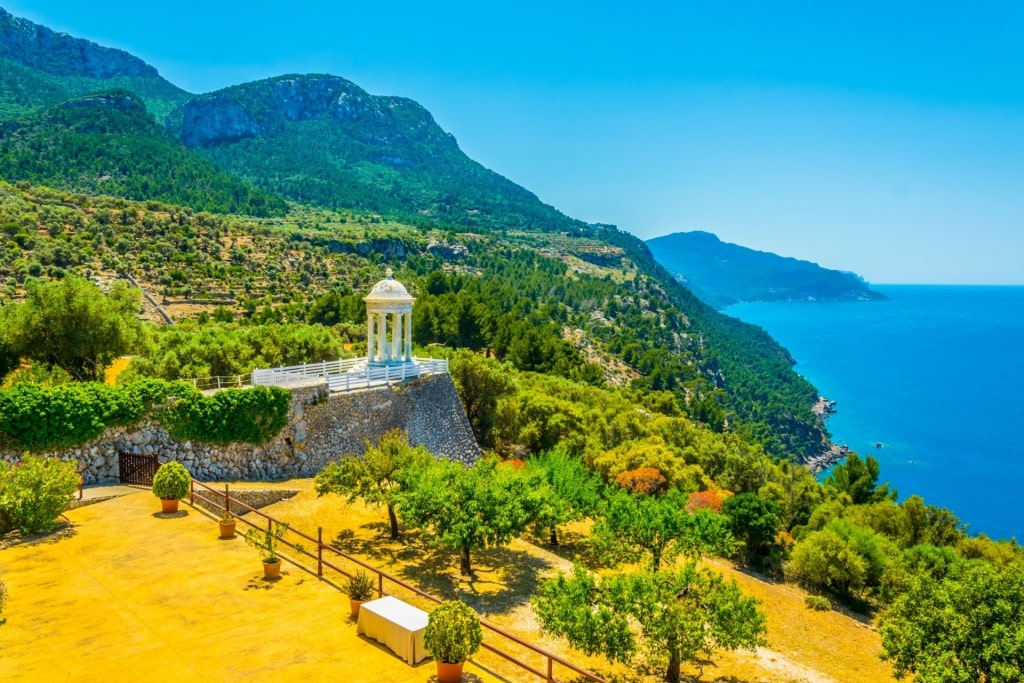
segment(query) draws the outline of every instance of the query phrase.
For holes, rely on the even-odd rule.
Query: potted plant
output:
[[[344,587],[344,591],[348,596],[350,600],[350,606],[352,617],[357,618],[359,613],[359,609],[362,603],[372,599],[375,590],[372,578],[369,574],[363,571],[359,571],[353,576],[349,577]]]
[[[188,495],[191,481],[191,477],[187,469],[176,460],[162,464],[157,470],[153,478],[152,490],[155,496],[162,500],[162,512],[167,513],[173,513],[178,511],[178,500]]]
[[[459,600],[450,600],[442,603],[430,613],[424,633],[424,647],[437,661],[437,678],[439,683],[458,683],[461,679],[463,666],[466,660],[477,652],[482,642],[482,631],[478,614],[470,606]]]
[[[220,538],[225,539],[229,539],[234,538],[235,534],[237,521],[236,519],[229,509],[226,508],[218,519],[220,531]]]
[[[287,531],[289,525],[285,523],[270,523],[266,529],[248,529],[244,537],[246,543],[257,550],[261,555],[264,567],[265,578],[272,579],[280,576],[281,561],[276,552],[278,542]]]

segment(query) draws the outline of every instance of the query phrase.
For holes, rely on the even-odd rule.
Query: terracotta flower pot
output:
[[[361,605],[366,601],[358,600],[350,598],[350,606],[351,614],[353,618],[358,618],[359,612]]]
[[[461,683],[464,662],[454,663],[446,663],[441,661],[437,661],[437,675],[438,683]]]
[[[178,511],[179,499],[161,499],[162,512],[166,514],[176,513]]]
[[[221,521],[219,522],[220,532],[220,538],[227,539],[234,538],[236,529],[236,520],[232,520],[228,522]]]
[[[270,579],[280,577],[281,561],[279,560],[275,562],[268,562],[264,561],[263,563],[265,578]]]

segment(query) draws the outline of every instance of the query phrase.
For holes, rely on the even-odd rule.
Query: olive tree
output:
[[[399,533],[396,504],[413,470],[427,466],[434,458],[423,446],[411,446],[406,433],[398,428],[385,433],[376,447],[368,445],[363,456],[347,455],[327,465],[315,478],[315,490],[319,496],[334,493],[347,496],[350,503],[360,498],[372,506],[385,505],[388,514],[391,539],[398,539]]]
[[[753,649],[763,644],[766,631],[765,615],[758,610],[758,600],[742,594],[734,580],[727,583],[720,574],[699,566],[695,559],[676,571],[623,573],[597,578],[577,564],[569,576],[564,574],[542,582],[531,601],[545,633],[567,638],[571,644],[589,655],[602,655],[615,662],[629,662],[640,652],[652,664],[665,667],[665,679],[673,683],[679,681],[681,663],[698,662],[711,656],[715,650]]]
[[[434,536],[436,542],[459,552],[462,575],[472,576],[471,551],[491,547],[507,545],[527,528],[535,517],[542,491],[535,490],[520,470],[499,464],[495,459],[482,459],[469,468],[457,462],[441,460],[416,471],[415,478],[399,495],[398,510],[404,522],[425,530]]]

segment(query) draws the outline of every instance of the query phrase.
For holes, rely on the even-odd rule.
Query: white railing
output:
[[[219,389],[231,387],[240,387],[250,385],[250,375],[233,375],[231,376],[221,376],[205,378],[195,378],[185,379],[184,381],[190,382],[198,389],[202,390]]]
[[[266,369],[255,369],[252,373],[252,385],[261,385],[290,386],[310,379],[323,378],[327,380],[330,391],[347,391],[403,381],[410,378],[438,373],[448,373],[448,363],[447,359],[413,358],[414,363],[405,363],[393,366],[365,367],[365,357]]]

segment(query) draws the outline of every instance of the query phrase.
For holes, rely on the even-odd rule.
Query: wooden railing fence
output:
[[[304,556],[317,560],[317,577],[323,577],[325,566],[347,578],[353,575],[330,561],[333,555],[377,576],[377,593],[382,596],[390,595],[385,589],[385,580],[431,603],[442,603],[441,599],[426,592],[335,547],[323,542],[323,528],[319,526],[316,538],[289,526],[289,533],[303,540],[293,541],[285,537],[280,541]],[[605,679],[556,655],[526,641],[481,618],[481,624],[485,631],[538,655],[546,661],[544,671],[531,665],[485,640],[482,647],[524,670],[550,683],[559,683],[554,676],[554,668],[556,664],[570,670],[578,676],[595,683],[608,683]],[[197,498],[207,510],[231,511],[244,510],[241,514],[252,513],[259,518],[257,522],[235,513],[238,520],[255,529],[262,529],[264,520],[268,529],[282,522],[230,495],[229,487],[226,483],[222,492],[205,483],[192,479],[190,490],[190,503],[194,506]],[[308,549],[303,541],[310,542]]]

